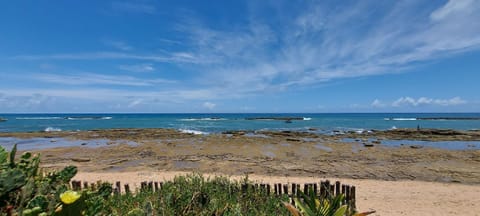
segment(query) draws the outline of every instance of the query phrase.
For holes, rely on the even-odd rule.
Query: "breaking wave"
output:
[[[105,117],[65,117],[65,119],[70,120],[107,120],[112,119],[112,117],[108,117],[109,116]]]
[[[62,131],[60,128],[48,127],[43,130],[46,132],[58,132]]]
[[[197,135],[204,135],[209,133],[205,132],[204,132],[196,130],[184,129],[180,129],[180,132],[185,133]]]
[[[18,117],[15,119],[20,120],[46,120],[59,119],[63,119],[63,117]]]
[[[228,119],[222,118],[210,117],[212,118],[190,118],[180,119],[180,121],[213,121],[226,120]]]

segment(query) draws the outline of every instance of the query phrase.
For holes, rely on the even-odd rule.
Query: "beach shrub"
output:
[[[344,204],[344,195],[340,194],[335,196],[328,194],[324,197],[320,198],[316,196],[312,190],[310,190],[306,194],[300,191],[298,191],[301,197],[297,198],[293,198],[295,204],[293,205],[284,201],[284,206],[289,210],[292,215],[297,216],[365,216],[373,213],[376,211],[357,213],[355,209],[350,209],[348,205]]]
[[[109,213],[116,215],[289,215],[288,211],[282,207],[282,201],[288,201],[288,196],[281,196],[267,195],[265,191],[256,190],[249,188],[243,192],[241,189],[245,181],[233,181],[227,178],[223,177],[206,178],[199,174],[192,174],[184,176],[176,176],[173,181],[165,182],[159,190],[155,191],[148,189],[139,190],[135,193],[131,194],[114,195],[106,201],[102,214]]]
[[[55,211],[60,212],[59,210],[62,204],[60,195],[67,191],[69,182],[77,172],[77,168],[73,166],[69,166],[60,171],[56,171],[47,173],[39,173],[40,155],[33,155],[29,152],[25,152],[16,160],[17,145],[14,145],[10,153],[0,146],[0,212],[10,215],[18,214],[23,215],[53,215]]]

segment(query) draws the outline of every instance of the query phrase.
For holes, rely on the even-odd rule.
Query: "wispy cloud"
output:
[[[258,19],[251,19],[246,23],[221,28],[204,22],[193,14],[189,14],[175,24],[175,30],[181,37],[166,39],[161,43],[177,43],[183,45],[174,49],[155,53],[98,52],[43,55],[25,55],[12,57],[19,60],[96,60],[109,59],[132,60],[167,63],[182,67],[179,72],[196,73],[196,78],[186,82],[195,82],[196,90],[180,90],[178,94],[193,95],[200,92],[212,97],[218,97],[218,93],[212,94],[211,92],[227,92],[235,96],[245,96],[283,91],[292,88],[316,85],[333,80],[396,73],[414,66],[418,63],[448,57],[459,53],[480,49],[480,21],[480,3],[476,0],[450,0],[442,4],[438,2],[412,1],[396,1],[387,3],[375,1],[355,1],[339,6],[333,7],[324,2],[310,1],[299,8],[283,8],[280,18]],[[93,78],[98,79],[100,83],[127,83],[127,85],[152,85],[150,81],[141,81],[123,77],[120,82],[110,77],[93,77],[89,80],[74,76],[71,82],[76,83],[94,82]],[[111,5],[119,10],[135,12],[154,13],[156,8],[147,4],[140,3],[116,2]],[[149,65],[122,65],[121,70],[140,71],[150,71]],[[262,17],[262,14],[248,14],[252,17]],[[433,98],[432,104],[443,104]],[[386,105],[377,100],[376,106]],[[52,76],[50,80],[63,80]],[[420,102],[415,99],[416,104],[427,104]],[[197,95],[203,99],[209,97]],[[249,13],[257,13],[253,10]]]
[[[382,108],[387,106],[387,105],[378,99],[375,99],[371,104],[372,107],[378,108]]]
[[[216,104],[209,102],[204,102],[202,105],[203,107],[207,109],[212,110],[216,107]]]
[[[130,108],[134,107],[142,103],[143,101],[143,99],[135,99],[129,103],[127,107]]]
[[[401,97],[394,101],[389,103],[380,101],[379,99],[375,99],[371,104],[371,106],[376,108],[395,107],[404,107],[409,106],[413,107],[424,106],[455,106],[467,104],[468,102],[459,97],[455,97],[448,99],[438,99],[425,97],[421,97],[416,99],[411,97]]]
[[[2,111],[11,110],[16,111],[16,112],[28,110],[43,109],[47,108],[51,106],[56,102],[56,98],[50,96],[37,93],[29,94],[30,95],[13,96],[1,93],[0,94],[0,106]]]
[[[156,13],[157,10],[155,6],[150,4],[139,2],[128,2],[124,1],[126,2],[113,2],[112,1],[111,6],[114,11],[122,12],[135,13],[139,13],[152,14]]]
[[[143,64],[125,65],[121,65],[120,64],[119,69],[127,71],[136,72],[150,72],[155,71],[153,64],[149,63],[143,63]]]
[[[276,26],[270,22],[252,21],[249,25],[237,28],[219,30],[212,28],[196,20],[183,23],[176,29],[190,36],[191,49],[187,51],[198,61],[205,64],[200,69],[210,71],[204,76],[207,82],[214,77],[217,84],[225,86],[234,86],[237,91],[252,91],[263,92],[284,90],[296,86],[314,85],[336,79],[360,77],[399,72],[419,62],[440,58],[480,48],[480,23],[471,20],[480,20],[480,7],[477,1],[450,1],[443,5],[427,4],[423,2],[401,1],[390,5],[380,4],[376,1],[362,1],[349,6],[332,9],[317,2],[313,3],[293,16],[293,21],[286,20],[283,26]],[[378,8],[377,12],[367,12],[372,8]]]
[[[433,20],[441,20],[447,18],[453,14],[459,13],[463,13],[464,11],[468,11],[472,10],[471,6],[477,4],[476,0],[449,0],[444,6],[436,10],[430,14],[430,18]],[[476,9],[474,8],[473,8],[474,11]]]
[[[56,86],[49,88],[0,88],[0,98],[11,97],[27,97],[35,94],[39,94],[54,97],[60,97],[77,98],[97,100],[123,99],[127,97],[128,98],[145,99],[142,101],[151,101],[149,100],[176,102],[180,103],[197,100],[200,101],[205,101],[213,99],[228,98],[230,94],[229,93],[211,89],[191,89],[185,88],[173,90],[161,90],[151,89],[147,90],[139,89],[115,89],[106,87],[94,86],[77,85],[75,86],[68,86],[66,87]]]
[[[75,75],[46,74],[42,74],[39,76],[32,76],[32,78],[43,82],[56,83],[66,85],[109,85],[132,86],[150,86],[158,84],[168,84],[174,83],[174,81],[163,79],[141,79],[129,76],[109,75],[90,73],[79,73]]]
[[[198,58],[194,58],[193,55],[186,52],[174,52],[166,54],[162,53],[156,54],[134,54],[122,52],[110,52],[103,51],[99,52],[73,53],[66,53],[46,55],[20,55],[11,57],[10,59],[15,60],[103,60],[107,59],[126,60],[140,60],[160,62],[170,63],[174,64],[178,63],[182,63],[199,64],[202,60]]]
[[[105,44],[114,48],[117,49],[124,51],[128,51],[133,49],[133,47],[126,43],[127,42],[112,40],[105,40],[104,42]]]

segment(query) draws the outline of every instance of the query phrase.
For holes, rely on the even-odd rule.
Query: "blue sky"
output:
[[[159,1],[1,1],[0,6],[0,112],[262,112],[480,112],[480,0],[340,1],[285,0],[259,1],[189,1],[185,0]]]

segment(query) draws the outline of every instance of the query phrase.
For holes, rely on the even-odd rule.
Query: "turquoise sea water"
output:
[[[329,133],[333,131],[358,131],[375,129],[380,130],[385,130],[393,128],[415,128],[419,126],[423,128],[453,129],[472,130],[480,129],[480,120],[421,120],[416,118],[480,118],[480,113],[365,113],[361,114],[345,113],[326,114],[310,113],[268,114],[208,114],[203,114],[0,114],[0,118],[7,119],[7,121],[0,122],[0,132],[41,131],[53,131],[57,130],[68,131],[119,128],[171,128],[181,130],[187,130],[200,133],[217,133],[230,130],[306,130],[310,128],[316,128],[318,133]],[[246,120],[254,117],[299,117],[305,120],[293,120],[290,124],[280,120]]]

